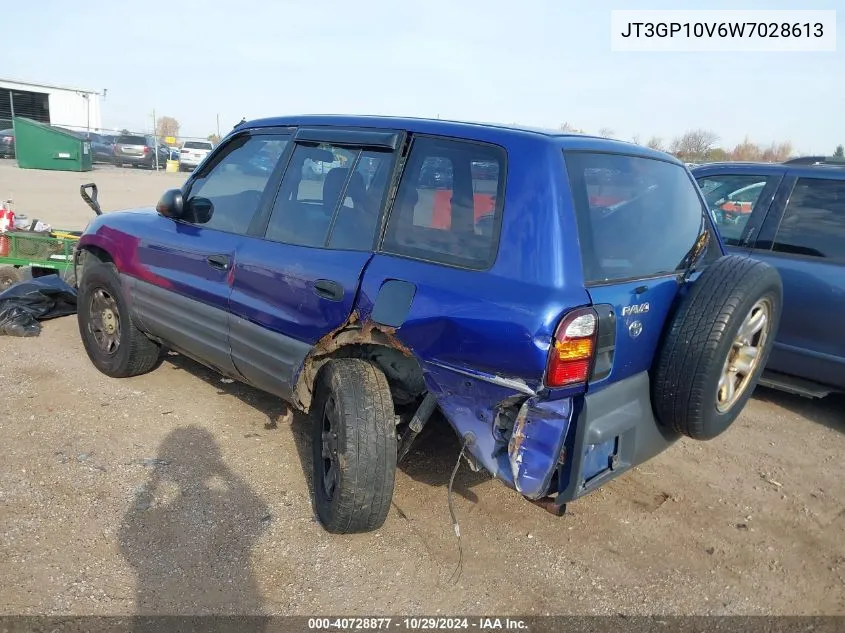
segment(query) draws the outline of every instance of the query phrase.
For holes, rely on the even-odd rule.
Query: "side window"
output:
[[[500,223],[503,202],[505,153],[500,147],[478,143],[422,137],[414,141],[396,196],[382,247],[385,252],[474,269],[485,269],[491,265],[497,250],[496,226]]]
[[[822,258],[845,260],[845,181],[807,178],[799,178],[794,188],[774,240],[773,251]]]
[[[240,234],[246,233],[271,174],[288,142],[288,137],[261,134],[233,139],[223,150],[222,158],[215,157],[209,171],[202,174],[193,182],[186,204],[210,209],[211,213],[207,221],[202,223],[202,227]]]
[[[745,174],[741,175],[717,175],[700,177],[697,180],[721,236],[727,245],[738,246],[744,230],[761,194],[770,180],[765,176]]]
[[[351,250],[370,250],[373,245],[384,196],[389,180],[393,156],[390,151],[375,151],[343,148],[326,144],[316,145],[296,145],[276,198],[265,236],[268,239],[294,245]]]

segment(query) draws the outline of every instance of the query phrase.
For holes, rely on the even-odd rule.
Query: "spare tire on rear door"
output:
[[[712,439],[726,430],[740,413],[751,394],[768,359],[781,316],[782,285],[779,273],[766,263],[735,255],[728,255],[720,258],[706,268],[681,300],[664,336],[656,355],[652,381],[652,403],[658,421],[684,435],[699,440]]]

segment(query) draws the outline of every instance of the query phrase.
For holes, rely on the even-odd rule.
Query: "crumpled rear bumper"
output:
[[[553,495],[557,504],[563,504],[589,493],[628,470],[650,459],[670,446],[681,435],[661,427],[654,418],[651,403],[649,374],[642,372],[588,394],[549,400],[535,393],[515,394],[513,390],[484,381],[466,381],[466,375],[452,383],[452,377],[441,373],[435,382],[430,374],[427,379],[444,414],[460,436],[469,441],[468,450],[492,474],[529,499],[536,500]],[[507,407],[517,411],[511,427],[500,424]],[[499,402],[499,407],[485,406],[484,402]]]

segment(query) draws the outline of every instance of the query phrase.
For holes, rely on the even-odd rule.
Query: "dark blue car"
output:
[[[780,272],[784,290],[784,305],[781,325],[761,384],[812,397],[822,397],[833,391],[845,391],[845,242],[845,167],[826,164],[808,165],[797,161],[784,164],[744,163],[710,164],[692,169],[729,251],[769,263]]]
[[[374,530],[385,522],[393,492],[395,468],[431,415],[442,415],[456,431],[466,459],[552,512],[666,449],[683,435],[704,441],[725,431],[742,409],[757,381],[780,320],[781,282],[774,268],[745,258],[726,256],[698,187],[684,165],[669,155],[623,142],[558,133],[436,120],[312,115],[245,122],[220,143],[180,189],[166,192],[155,209],[111,213],[95,218],[80,238],[77,262],[79,330],[93,365],[111,377],[128,377],[152,370],[167,348],[189,356],[224,375],[280,397],[311,417],[316,514],[331,533]]]

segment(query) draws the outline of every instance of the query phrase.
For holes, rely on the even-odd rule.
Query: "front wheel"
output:
[[[330,360],[321,370],[317,379],[315,399],[311,408],[313,463],[313,483],[317,516],[326,530],[333,533],[358,533],[376,530],[385,523],[393,493],[397,454],[394,408],[389,385],[383,372],[371,363],[356,359]]]
[[[102,373],[115,378],[130,377],[148,372],[157,364],[160,354],[160,346],[147,337],[133,325],[115,265],[94,260],[84,266],[78,288],[77,303],[78,326],[84,347],[91,361]]]

